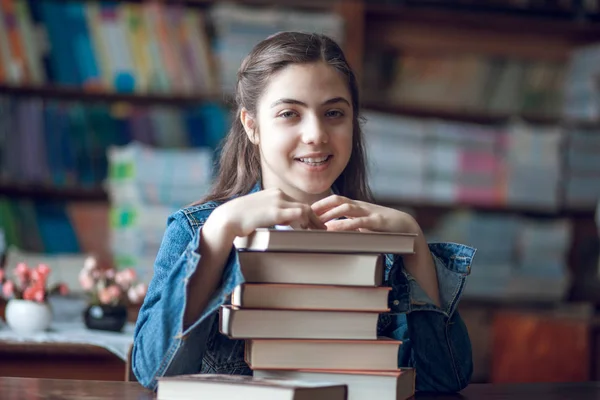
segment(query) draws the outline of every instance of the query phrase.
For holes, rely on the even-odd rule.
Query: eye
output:
[[[298,115],[297,114],[297,113],[293,111],[283,111],[277,116],[286,119],[292,118]]]
[[[326,112],[326,116],[329,118],[339,118],[344,116],[344,114],[342,111],[338,110],[330,110]]]

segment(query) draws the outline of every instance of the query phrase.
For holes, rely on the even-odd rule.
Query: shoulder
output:
[[[168,224],[176,223],[181,224],[193,231],[197,230],[198,227],[202,226],[215,209],[224,202],[209,201],[201,204],[185,207],[175,212],[169,216]]]

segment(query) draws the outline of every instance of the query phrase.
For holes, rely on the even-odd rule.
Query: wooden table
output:
[[[0,397],[4,400],[78,400],[82,399],[91,400],[150,400],[155,398],[153,393],[141,387],[138,383],[125,382],[80,381],[74,380],[52,380],[29,378],[0,378]],[[600,399],[600,383],[592,382],[579,383],[553,384],[542,383],[532,384],[473,384],[459,394],[445,395],[417,394],[416,399],[426,399],[501,400],[505,399],[520,400],[540,399],[549,400],[595,400]]]
[[[97,380],[104,381],[123,381],[130,380],[130,373],[128,364],[110,351],[98,346],[83,344],[39,343],[13,343],[0,341],[0,376],[7,377],[18,377],[60,379]],[[2,395],[0,390],[0,399]]]

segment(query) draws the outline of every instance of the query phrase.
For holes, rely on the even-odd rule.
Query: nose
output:
[[[328,135],[327,130],[324,126],[322,122],[319,118],[306,118],[302,127],[302,141],[307,144],[320,144],[328,142]]]

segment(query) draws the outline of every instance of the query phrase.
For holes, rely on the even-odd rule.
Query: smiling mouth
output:
[[[334,156],[330,155],[327,155],[329,156],[320,157],[316,157],[298,158],[294,159],[297,161],[310,166],[320,166],[325,164]]]

